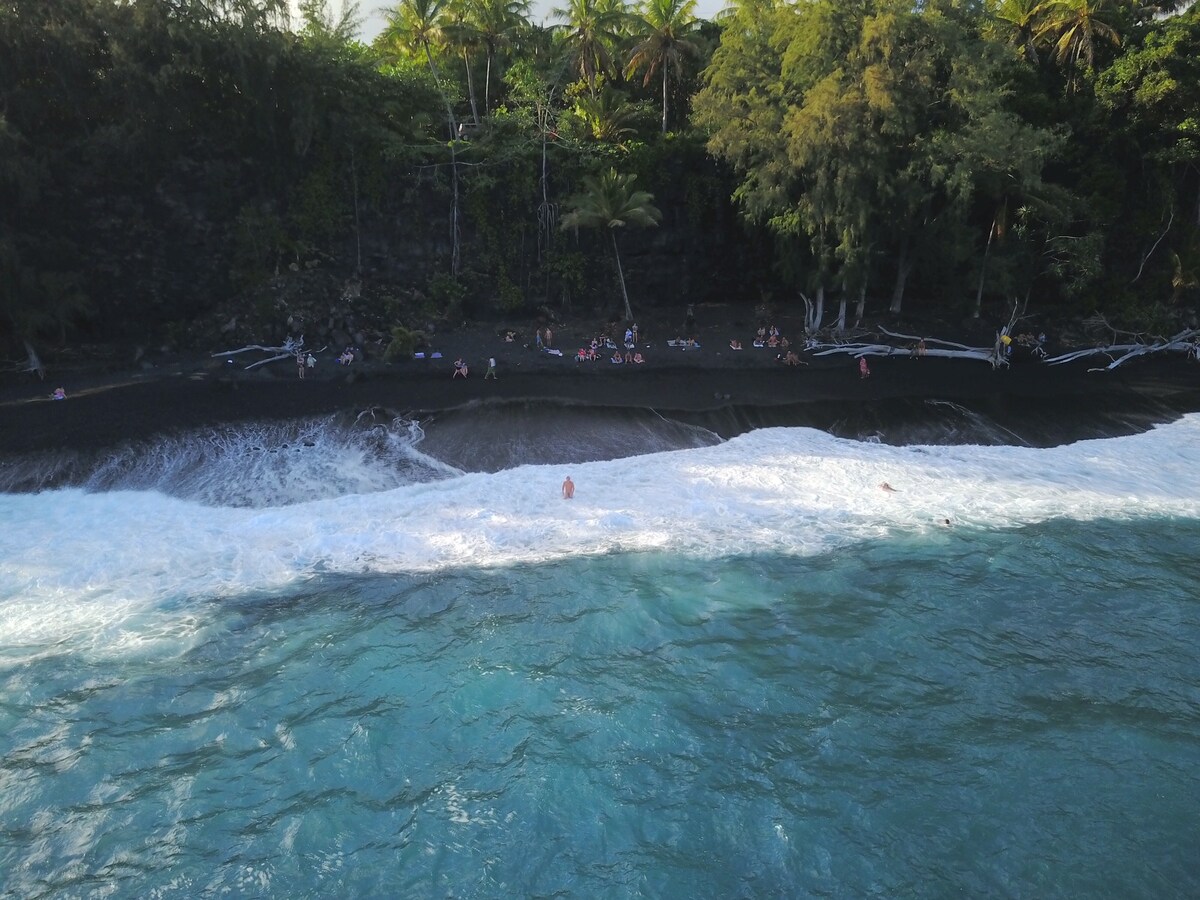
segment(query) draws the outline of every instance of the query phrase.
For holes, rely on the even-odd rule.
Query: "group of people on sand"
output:
[[[776,357],[777,361],[790,366],[800,366],[807,365],[792,348],[791,342],[781,334],[780,330],[773,324],[760,324],[751,345],[756,349],[777,349],[781,351]],[[729,343],[730,350],[740,351],[744,349],[742,342],[736,338],[732,338]]]
[[[637,346],[640,335],[638,324],[633,323],[624,330],[623,349],[606,333],[600,333],[593,337],[590,342],[577,350],[575,357],[577,363],[596,361],[611,350],[610,364],[642,364],[647,361]]]

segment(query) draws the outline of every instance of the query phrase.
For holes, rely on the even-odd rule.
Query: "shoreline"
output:
[[[776,351],[679,350],[647,346],[647,365],[616,365],[603,361],[576,364],[572,354],[559,358],[501,342],[495,334],[453,335],[444,341],[452,349],[439,360],[408,360],[394,364],[369,361],[343,368],[325,359],[302,381],[288,360],[248,372],[220,357],[177,360],[149,370],[84,375],[68,380],[66,401],[50,401],[51,382],[0,385],[0,455],[33,454],[56,450],[95,451],[155,436],[239,422],[292,419],[372,409],[418,416],[490,402],[539,402],[615,408],[646,408],[667,415],[742,411],[736,419],[746,421],[746,411],[791,409],[798,423],[829,429],[829,423],[867,408],[876,418],[894,408],[902,416],[905,401],[972,403],[1019,419],[1023,407],[1081,418],[1145,406],[1148,426],[1200,408],[1200,366],[1177,357],[1146,357],[1113,371],[1090,372],[1088,361],[1055,367],[1019,358],[1008,369],[994,370],[983,362],[930,357],[915,359],[905,353],[870,359],[872,377],[860,380],[854,358],[801,356],[809,364],[795,369],[774,361]],[[474,361],[497,357],[499,378],[485,381],[477,361],[467,380],[450,378],[458,354]],[[1084,428],[1079,436],[1096,436]]]

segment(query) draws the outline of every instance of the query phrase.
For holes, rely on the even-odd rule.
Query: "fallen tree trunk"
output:
[[[883,334],[896,339],[910,342],[913,347],[900,347],[890,344],[849,343],[845,344],[824,344],[811,341],[805,346],[817,356],[833,355],[841,353],[858,358],[866,356],[920,356],[976,360],[990,363],[994,368],[1009,365],[1002,351],[1003,346],[998,337],[996,344],[993,348],[980,348],[943,340],[889,332],[885,329],[879,329]],[[920,355],[914,348],[922,340],[926,346]]]
[[[1181,332],[1173,337],[1150,343],[1111,344],[1106,346],[1087,348],[1060,355],[1046,360],[1047,364],[1058,365],[1093,356],[1100,355],[1109,357],[1110,361],[1108,365],[1092,369],[1088,371],[1105,371],[1112,370],[1132,359],[1153,353],[1166,352],[1183,352],[1200,361],[1200,329],[1190,329]]]
[[[260,360],[245,367],[243,371],[248,371],[259,366],[286,359],[294,359],[298,353],[305,352],[303,335],[298,340],[289,336],[281,346],[248,345],[237,349],[213,353],[211,357],[232,356],[247,352],[255,351],[274,354],[268,358]],[[326,348],[322,348],[315,352],[320,352]]]

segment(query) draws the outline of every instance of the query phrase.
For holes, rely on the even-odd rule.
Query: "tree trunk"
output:
[[[484,107],[485,115],[489,113],[490,109],[490,78],[494,53],[489,49],[487,56],[487,60],[485,74],[485,88]]]
[[[984,288],[986,276],[987,266],[990,254],[990,250],[997,227],[997,220],[994,218],[988,237],[985,249],[985,253],[982,264],[980,279],[973,311],[972,318],[979,318],[981,314],[982,296]]]
[[[472,73],[468,51],[464,48],[463,53],[469,99],[472,113],[472,120],[477,126],[480,120],[475,97]],[[486,109],[486,95],[485,97],[485,111]]]
[[[624,310],[626,321],[633,321],[633,316],[629,300],[622,268],[619,256],[615,230],[610,228],[610,235],[617,267],[618,276],[624,302]]]
[[[865,313],[865,305],[866,285],[865,282],[860,287],[860,292],[856,307],[856,319],[855,326],[858,327],[862,320]]]
[[[813,315],[812,332],[818,332],[822,326],[824,311],[825,293],[823,284],[818,286],[814,311]]]
[[[844,287],[840,297],[836,329],[838,333],[843,333],[845,329],[846,318],[848,302],[847,296]]]
[[[664,61],[663,68],[662,99],[662,134],[667,134],[668,110],[668,68]]]
[[[360,277],[362,273],[362,258],[359,200],[354,147],[351,143],[350,150],[350,155],[355,225],[356,247],[356,272]]]
[[[888,311],[893,314],[898,314],[901,312],[906,280],[913,266],[909,258],[910,240],[906,234],[901,243],[897,274],[890,306]]]
[[[455,277],[459,275],[460,261],[459,191],[456,151],[456,143],[458,138],[453,111],[447,95],[441,85],[439,74],[430,49],[429,42],[424,42],[424,48],[428,63],[438,91],[446,109],[450,136],[449,143],[451,159],[452,187],[451,229],[452,243],[451,274]]]

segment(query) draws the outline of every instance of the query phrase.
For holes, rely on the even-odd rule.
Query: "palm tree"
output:
[[[594,95],[581,95],[576,102],[574,113],[583,123],[594,140],[604,143],[619,144],[627,137],[635,132],[633,124],[637,112],[625,99],[624,95],[608,84],[604,84]]]
[[[995,14],[996,18],[995,28],[1007,42],[1019,48],[1029,63],[1036,65],[1039,61],[1035,37],[1039,30],[1039,17],[1044,5],[1043,0],[1002,0]]]
[[[652,203],[653,197],[650,193],[631,189],[636,176],[619,174],[612,168],[598,177],[592,176],[584,178],[584,192],[566,201],[572,209],[562,218],[561,228],[577,230],[581,227],[608,229],[623,297],[625,317],[631,321],[633,317],[622,269],[616,237],[616,229],[628,225],[650,226],[658,224],[662,217],[661,213]]]
[[[643,85],[648,87],[656,72],[661,71],[662,81],[662,134],[667,133],[668,111],[668,86],[671,73],[681,77],[683,56],[688,55],[694,57],[700,55],[700,47],[691,37],[699,23],[693,14],[697,0],[646,0],[643,12],[637,19],[641,38],[632,51],[627,68],[627,78],[640,69],[645,69]]]
[[[482,42],[478,29],[470,19],[469,0],[448,0],[446,11],[446,20],[442,26],[443,41],[448,48],[453,48],[460,52],[464,65],[468,96],[473,123],[478,125],[481,120],[476,100],[472,61],[472,52],[478,49]]]
[[[619,2],[614,4],[608,0],[569,0],[566,7],[552,9],[551,13],[567,22],[557,27],[565,33],[565,41],[571,48],[574,60],[581,77],[587,82],[589,89],[595,90],[597,76],[613,72],[613,49],[618,42],[627,15]]]
[[[468,0],[469,17],[487,54],[485,79],[484,108],[486,114],[490,108],[490,85],[493,69],[500,51],[512,45],[515,35],[522,29],[528,26],[529,0]]]
[[[1094,69],[1096,46],[1100,41],[1119,48],[1122,40],[1116,27],[1121,11],[1109,0],[1048,0],[1036,8],[1042,23],[1034,38],[1052,45],[1056,61],[1069,70],[1069,87],[1074,88],[1081,61],[1086,71]]]

